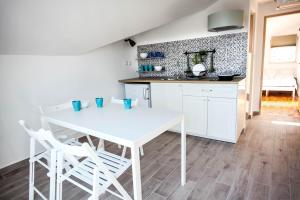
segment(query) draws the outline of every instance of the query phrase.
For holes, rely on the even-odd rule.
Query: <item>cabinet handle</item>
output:
[[[207,90],[203,89],[200,90],[203,92],[213,92],[213,90],[211,89]]]

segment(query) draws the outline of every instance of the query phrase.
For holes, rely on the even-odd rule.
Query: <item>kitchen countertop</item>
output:
[[[129,79],[119,80],[120,83],[204,83],[223,84],[237,84],[244,79],[246,78],[244,77],[236,77],[231,81],[220,81],[215,78],[207,77],[206,77],[202,79],[191,79],[193,80],[188,79],[184,79],[166,78],[140,78],[136,77],[138,78],[133,78]]]

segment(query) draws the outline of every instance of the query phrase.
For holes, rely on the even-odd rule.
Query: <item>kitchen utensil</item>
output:
[[[154,66],[155,71],[161,71],[162,70],[162,66]]]
[[[155,57],[164,57],[164,53],[162,52],[156,51],[155,53]]]
[[[140,53],[140,58],[144,59],[148,57],[148,53]]]
[[[79,100],[73,100],[72,103],[73,109],[75,112],[79,112],[81,109],[81,101]]]
[[[155,52],[149,52],[148,55],[149,58],[151,58],[155,57]]]
[[[123,99],[124,107],[124,108],[128,110],[129,109],[131,109],[131,99],[129,98],[127,99]]]
[[[204,64],[201,63],[199,64],[194,65],[192,71],[194,76],[202,76],[204,75],[206,71],[206,66],[205,68]]]
[[[154,71],[154,66],[153,65],[149,65],[148,67],[149,71]]]
[[[95,97],[96,104],[98,108],[104,107],[103,106],[103,97],[97,97],[96,99]]]
[[[220,74],[222,75],[218,75],[218,79],[221,81],[232,81],[235,76],[240,76],[240,74]]]

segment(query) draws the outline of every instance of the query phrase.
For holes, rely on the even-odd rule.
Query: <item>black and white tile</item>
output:
[[[165,59],[138,60],[138,65],[146,65],[150,64],[163,66],[166,70],[162,72],[154,72],[140,73],[140,77],[154,77],[177,76],[182,76],[187,67],[187,58],[183,53],[187,51],[192,51],[209,50],[216,49],[216,53],[214,55],[214,68],[217,70],[213,73],[207,75],[212,76],[216,74],[229,72],[237,74],[246,75],[247,56],[247,39],[248,35],[247,32],[228,34],[217,36],[208,37],[193,39],[160,43],[154,44],[142,45],[137,47],[137,53],[155,51],[160,51],[165,53]],[[208,55],[205,62],[208,67],[210,64],[210,59]]]

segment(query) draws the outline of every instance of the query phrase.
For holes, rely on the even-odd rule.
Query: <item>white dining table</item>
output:
[[[181,124],[181,186],[185,185],[186,181],[186,135],[184,125],[184,117],[182,113],[168,110],[139,107],[135,107],[129,110],[124,110],[123,105],[113,104],[107,104],[102,108],[98,108],[95,106],[91,106],[78,112],[75,112],[71,109],[53,112],[41,116],[50,123],[103,139],[115,143],[126,146],[131,148],[132,171],[134,200],[142,200],[141,176],[139,147],[143,145],[176,125]]]

